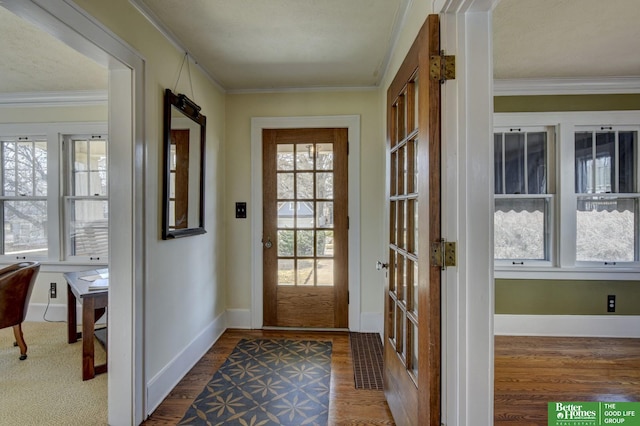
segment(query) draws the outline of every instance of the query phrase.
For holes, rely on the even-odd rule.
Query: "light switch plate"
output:
[[[245,202],[236,202],[236,218],[246,218],[247,216],[247,203]]]

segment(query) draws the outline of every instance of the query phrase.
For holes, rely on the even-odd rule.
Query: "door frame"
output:
[[[493,412],[494,396],[494,352],[493,337],[494,310],[493,233],[493,83],[492,10],[500,0],[434,0],[433,11],[440,14],[441,36],[441,48],[446,54],[456,55],[456,78],[443,84],[441,93],[442,105],[441,131],[442,143],[442,238],[458,242],[458,266],[442,272],[442,422],[450,426],[489,426],[494,424]]]
[[[144,418],[146,406],[143,365],[143,301],[142,290],[144,285],[145,269],[137,265],[146,265],[144,253],[144,136],[145,132],[144,109],[144,58],[105,27],[69,0],[5,0],[3,6],[42,29],[83,54],[91,58],[109,70],[109,112],[108,129],[110,138],[121,142],[110,147],[109,174],[121,177],[110,183],[109,196],[110,213],[109,222],[119,224],[118,233],[110,226],[109,237],[111,246],[109,264],[113,285],[110,290],[110,314],[108,320],[109,330],[121,330],[129,339],[110,339],[108,386],[108,424],[140,424]]]
[[[252,297],[251,306],[251,328],[258,329],[263,327],[263,262],[262,229],[263,225],[262,174],[262,129],[293,128],[347,128],[349,144],[348,173],[348,195],[349,199],[348,214],[350,219],[348,251],[349,255],[348,269],[349,289],[349,304],[348,311],[349,331],[360,331],[361,324],[360,299],[361,294],[360,271],[360,153],[360,115],[339,115],[334,116],[272,117],[252,117],[251,122],[251,203],[252,207],[251,238],[252,243],[251,264]]]

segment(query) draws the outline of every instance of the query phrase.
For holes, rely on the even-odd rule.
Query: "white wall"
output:
[[[146,274],[144,293],[144,359],[145,379],[150,395],[150,409],[169,391],[174,383],[202,349],[202,341],[215,338],[207,332],[225,310],[224,265],[221,261],[223,246],[221,199],[223,193],[224,173],[222,150],[224,131],[224,94],[192,64],[190,68],[194,94],[191,93],[186,66],[175,92],[184,93],[202,107],[201,113],[207,117],[206,149],[205,226],[207,233],[203,235],[165,241],[160,239],[161,208],[162,122],[163,94],[165,88],[174,88],[178,71],[183,59],[183,53],[175,48],[126,0],[77,0],[77,4],[140,53],[145,60],[145,175],[144,196],[146,237],[144,241],[146,264],[137,266],[144,269]]]
[[[383,275],[375,270],[375,261],[383,259],[385,251],[383,243],[384,177],[384,143],[380,136],[382,126],[378,91],[374,90],[358,91],[318,91],[250,94],[231,94],[227,96],[225,161],[227,169],[224,213],[226,234],[226,256],[228,289],[227,308],[237,310],[249,310],[251,306],[251,263],[250,255],[252,251],[251,230],[251,217],[253,206],[248,203],[248,219],[236,219],[234,210],[235,202],[251,200],[251,117],[282,117],[356,115],[361,117],[360,175],[361,235],[360,247],[361,259],[360,271],[361,281],[361,312],[375,316],[382,314],[383,300]]]
[[[251,220],[252,205],[248,205],[248,219],[235,219],[234,202],[244,201],[249,202],[251,198],[251,167],[250,160],[251,144],[250,121],[252,117],[288,117],[334,115],[361,115],[361,150],[360,169],[361,190],[360,194],[361,214],[360,246],[361,254],[360,274],[361,278],[361,317],[364,321],[363,327],[367,327],[367,323],[381,326],[383,306],[384,273],[375,269],[375,261],[387,259],[386,246],[388,242],[385,221],[385,193],[386,90],[424,21],[432,9],[430,2],[421,0],[412,2],[403,25],[387,72],[379,89],[367,91],[318,91],[240,94],[227,94],[225,160],[227,167],[224,210],[226,237],[226,256],[228,289],[227,308],[234,310],[249,310],[251,306]]]

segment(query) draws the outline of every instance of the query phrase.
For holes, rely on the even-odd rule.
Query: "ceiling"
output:
[[[139,5],[173,35],[224,88],[231,90],[303,87],[370,87],[378,84],[384,72],[389,52],[407,1],[402,0],[191,0],[187,2],[179,0],[134,0]]]
[[[375,87],[379,85],[410,0],[161,0],[131,0],[162,30],[188,51],[193,59],[226,91],[281,90],[295,88]],[[640,8],[636,0],[501,0],[494,12],[494,75],[496,79],[538,79],[576,77],[640,77]],[[0,6],[0,76],[0,93],[105,90],[107,82],[106,70]]]
[[[0,93],[62,92],[71,91],[106,90],[107,84],[107,71],[95,62],[85,57],[47,33],[35,27],[30,23],[18,17],[0,6],[0,55],[3,59],[0,63]]]
[[[493,13],[494,43],[494,79],[593,77],[640,77],[640,3],[636,0],[501,0]]]

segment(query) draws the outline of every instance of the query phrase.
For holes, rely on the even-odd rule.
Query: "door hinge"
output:
[[[347,303],[349,306],[350,302],[350,293],[348,290],[347,295]]]
[[[447,267],[452,266],[456,266],[456,256],[457,247],[456,242],[448,242],[442,239],[432,243],[431,246],[431,265],[440,267],[443,271]]]
[[[350,216],[347,216],[347,228],[349,231],[350,227]]]
[[[444,55],[444,51],[441,51],[440,55],[434,55],[430,56],[430,80],[438,80],[442,84],[447,80],[455,79],[455,55]]]

